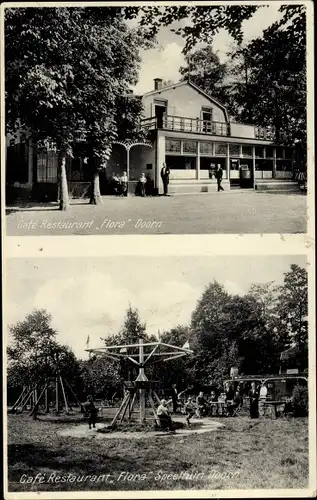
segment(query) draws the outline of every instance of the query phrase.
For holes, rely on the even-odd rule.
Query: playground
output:
[[[79,413],[66,418],[62,415],[54,419],[42,416],[34,421],[26,414],[8,416],[8,469],[9,491],[33,492],[40,491],[100,491],[123,490],[155,490],[289,488],[308,488],[308,432],[307,419],[259,419],[256,423],[245,416],[213,420],[225,424],[215,430],[201,434],[195,432],[181,436],[166,433],[166,437],[154,436],[142,432],[137,440],[129,435],[108,439],[107,435],[89,429]],[[45,481],[35,480],[38,473]],[[100,476],[110,474],[108,481]],[[79,480],[88,475],[97,477]],[[65,477],[70,479],[63,482],[60,478]]]
[[[135,344],[105,346],[86,350],[92,355],[131,363],[135,368],[137,377],[125,383],[121,397],[102,403],[88,396],[86,403],[80,400],[59,369],[59,358],[55,356],[54,384],[50,385],[47,377],[43,386],[24,390],[8,414],[8,449],[9,491],[75,491],[156,490],[284,488],[308,488],[308,432],[307,417],[299,418],[283,413],[279,417],[262,413],[257,419],[250,418],[248,402],[234,408],[228,398],[206,399],[201,391],[196,398],[178,393],[177,401],[160,396],[159,386],[145,374],[154,358],[159,357],[161,364],[193,354],[187,342],[181,347],[156,341],[146,343],[141,335]]]

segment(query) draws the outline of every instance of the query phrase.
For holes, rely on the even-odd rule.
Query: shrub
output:
[[[294,416],[299,417],[308,415],[308,387],[306,386],[296,385],[293,390],[292,395],[292,402],[293,412]]]

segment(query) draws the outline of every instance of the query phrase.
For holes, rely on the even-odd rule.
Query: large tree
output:
[[[180,68],[180,72],[183,77],[190,80],[201,88],[210,95],[224,103],[228,100],[226,79],[227,75],[227,64],[221,63],[219,57],[213,50],[212,46],[209,45],[195,50],[185,55],[186,65]]]
[[[215,35],[224,28],[234,39],[236,47],[231,56],[235,63],[231,73],[232,80],[229,88],[225,85],[223,89],[227,95],[227,105],[234,118],[242,120],[252,124],[273,127],[276,141],[283,145],[296,145],[298,152],[297,163],[302,163],[305,168],[306,135],[306,6],[289,4],[280,6],[281,19],[275,22],[265,30],[262,37],[257,38],[247,45],[243,46],[243,22],[251,18],[261,8],[264,16],[266,6],[254,5],[243,5],[203,6],[197,5],[158,7],[145,7],[141,16],[141,25],[147,28],[147,35],[150,39],[157,35],[161,26],[169,26],[185,40],[184,53],[187,57],[197,44],[205,44],[211,48]],[[201,68],[207,69],[210,61],[209,55],[201,49],[192,53],[204,56],[200,62]],[[175,27],[176,21],[184,21],[180,28]],[[137,12],[130,12],[131,17]],[[206,81],[209,78],[206,70]]]
[[[117,131],[116,117],[122,113],[122,97],[137,80],[137,73],[139,61],[139,47],[143,42],[139,31],[129,29],[125,21],[123,9],[112,7],[95,8],[91,7],[60,7],[20,8],[5,9],[6,102],[6,123],[8,132],[13,132],[18,128],[26,130],[32,141],[41,144],[53,143],[58,151],[59,159],[60,199],[60,210],[67,210],[68,200],[65,160],[67,154],[72,155],[74,142],[79,138],[84,138],[87,145],[87,153],[93,181],[91,203],[98,203],[98,177],[99,169],[104,167],[110,155],[112,143],[116,137]]]
[[[46,383],[49,387],[53,387],[56,376],[59,374],[66,379],[68,383],[76,387],[79,383],[80,375],[78,362],[72,350],[67,346],[61,344],[56,340],[57,332],[51,325],[52,319],[51,315],[45,310],[34,310],[26,316],[24,320],[20,321],[13,325],[9,326],[9,332],[11,341],[7,349],[8,359],[7,383],[9,389],[20,390],[24,387],[36,388],[38,386],[43,387]],[[36,417],[36,407],[33,416]]]

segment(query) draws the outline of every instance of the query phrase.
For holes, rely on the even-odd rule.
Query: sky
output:
[[[148,334],[155,334],[179,325],[189,325],[191,314],[207,285],[215,280],[222,284],[229,293],[243,295],[249,290],[251,284],[274,281],[281,285],[283,281],[283,273],[287,272],[292,263],[305,267],[304,256],[251,256],[131,257],[80,258],[8,259],[6,267],[6,301],[5,318],[9,326],[15,324],[35,309],[46,309],[53,317],[52,325],[58,332],[58,341],[71,347],[79,358],[86,358],[85,348],[88,335],[91,337],[89,347],[99,347],[102,343],[100,338],[118,332],[123,323],[125,313],[129,305],[139,309],[141,320],[146,323]]]
[[[161,78],[175,82],[180,80],[179,68],[183,65],[185,61],[182,52],[184,45],[182,37],[171,32],[169,28],[163,27],[160,31],[158,37],[158,46],[154,49],[141,51],[142,62],[141,64],[139,81],[134,90],[136,94],[142,94],[153,89],[153,82],[154,78]],[[277,5],[271,4],[260,9],[248,20],[243,23],[244,42],[246,43],[255,38],[261,36],[262,32],[274,22],[282,17],[282,14],[278,12],[280,6],[277,2]],[[234,39],[223,29],[215,36],[213,46],[218,55],[223,63]],[[177,27],[178,23],[174,23],[173,27]],[[182,26],[187,23],[182,22]]]

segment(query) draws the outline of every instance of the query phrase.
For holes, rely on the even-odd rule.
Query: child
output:
[[[88,415],[88,420],[89,428],[90,430],[92,425],[95,429],[95,426],[97,417],[98,409],[95,407],[92,396],[88,396],[87,399],[87,401],[84,406],[86,411]]]
[[[189,396],[184,408],[185,413],[186,417],[186,421],[188,428],[190,425],[190,420],[196,413],[196,406],[191,396]]]

